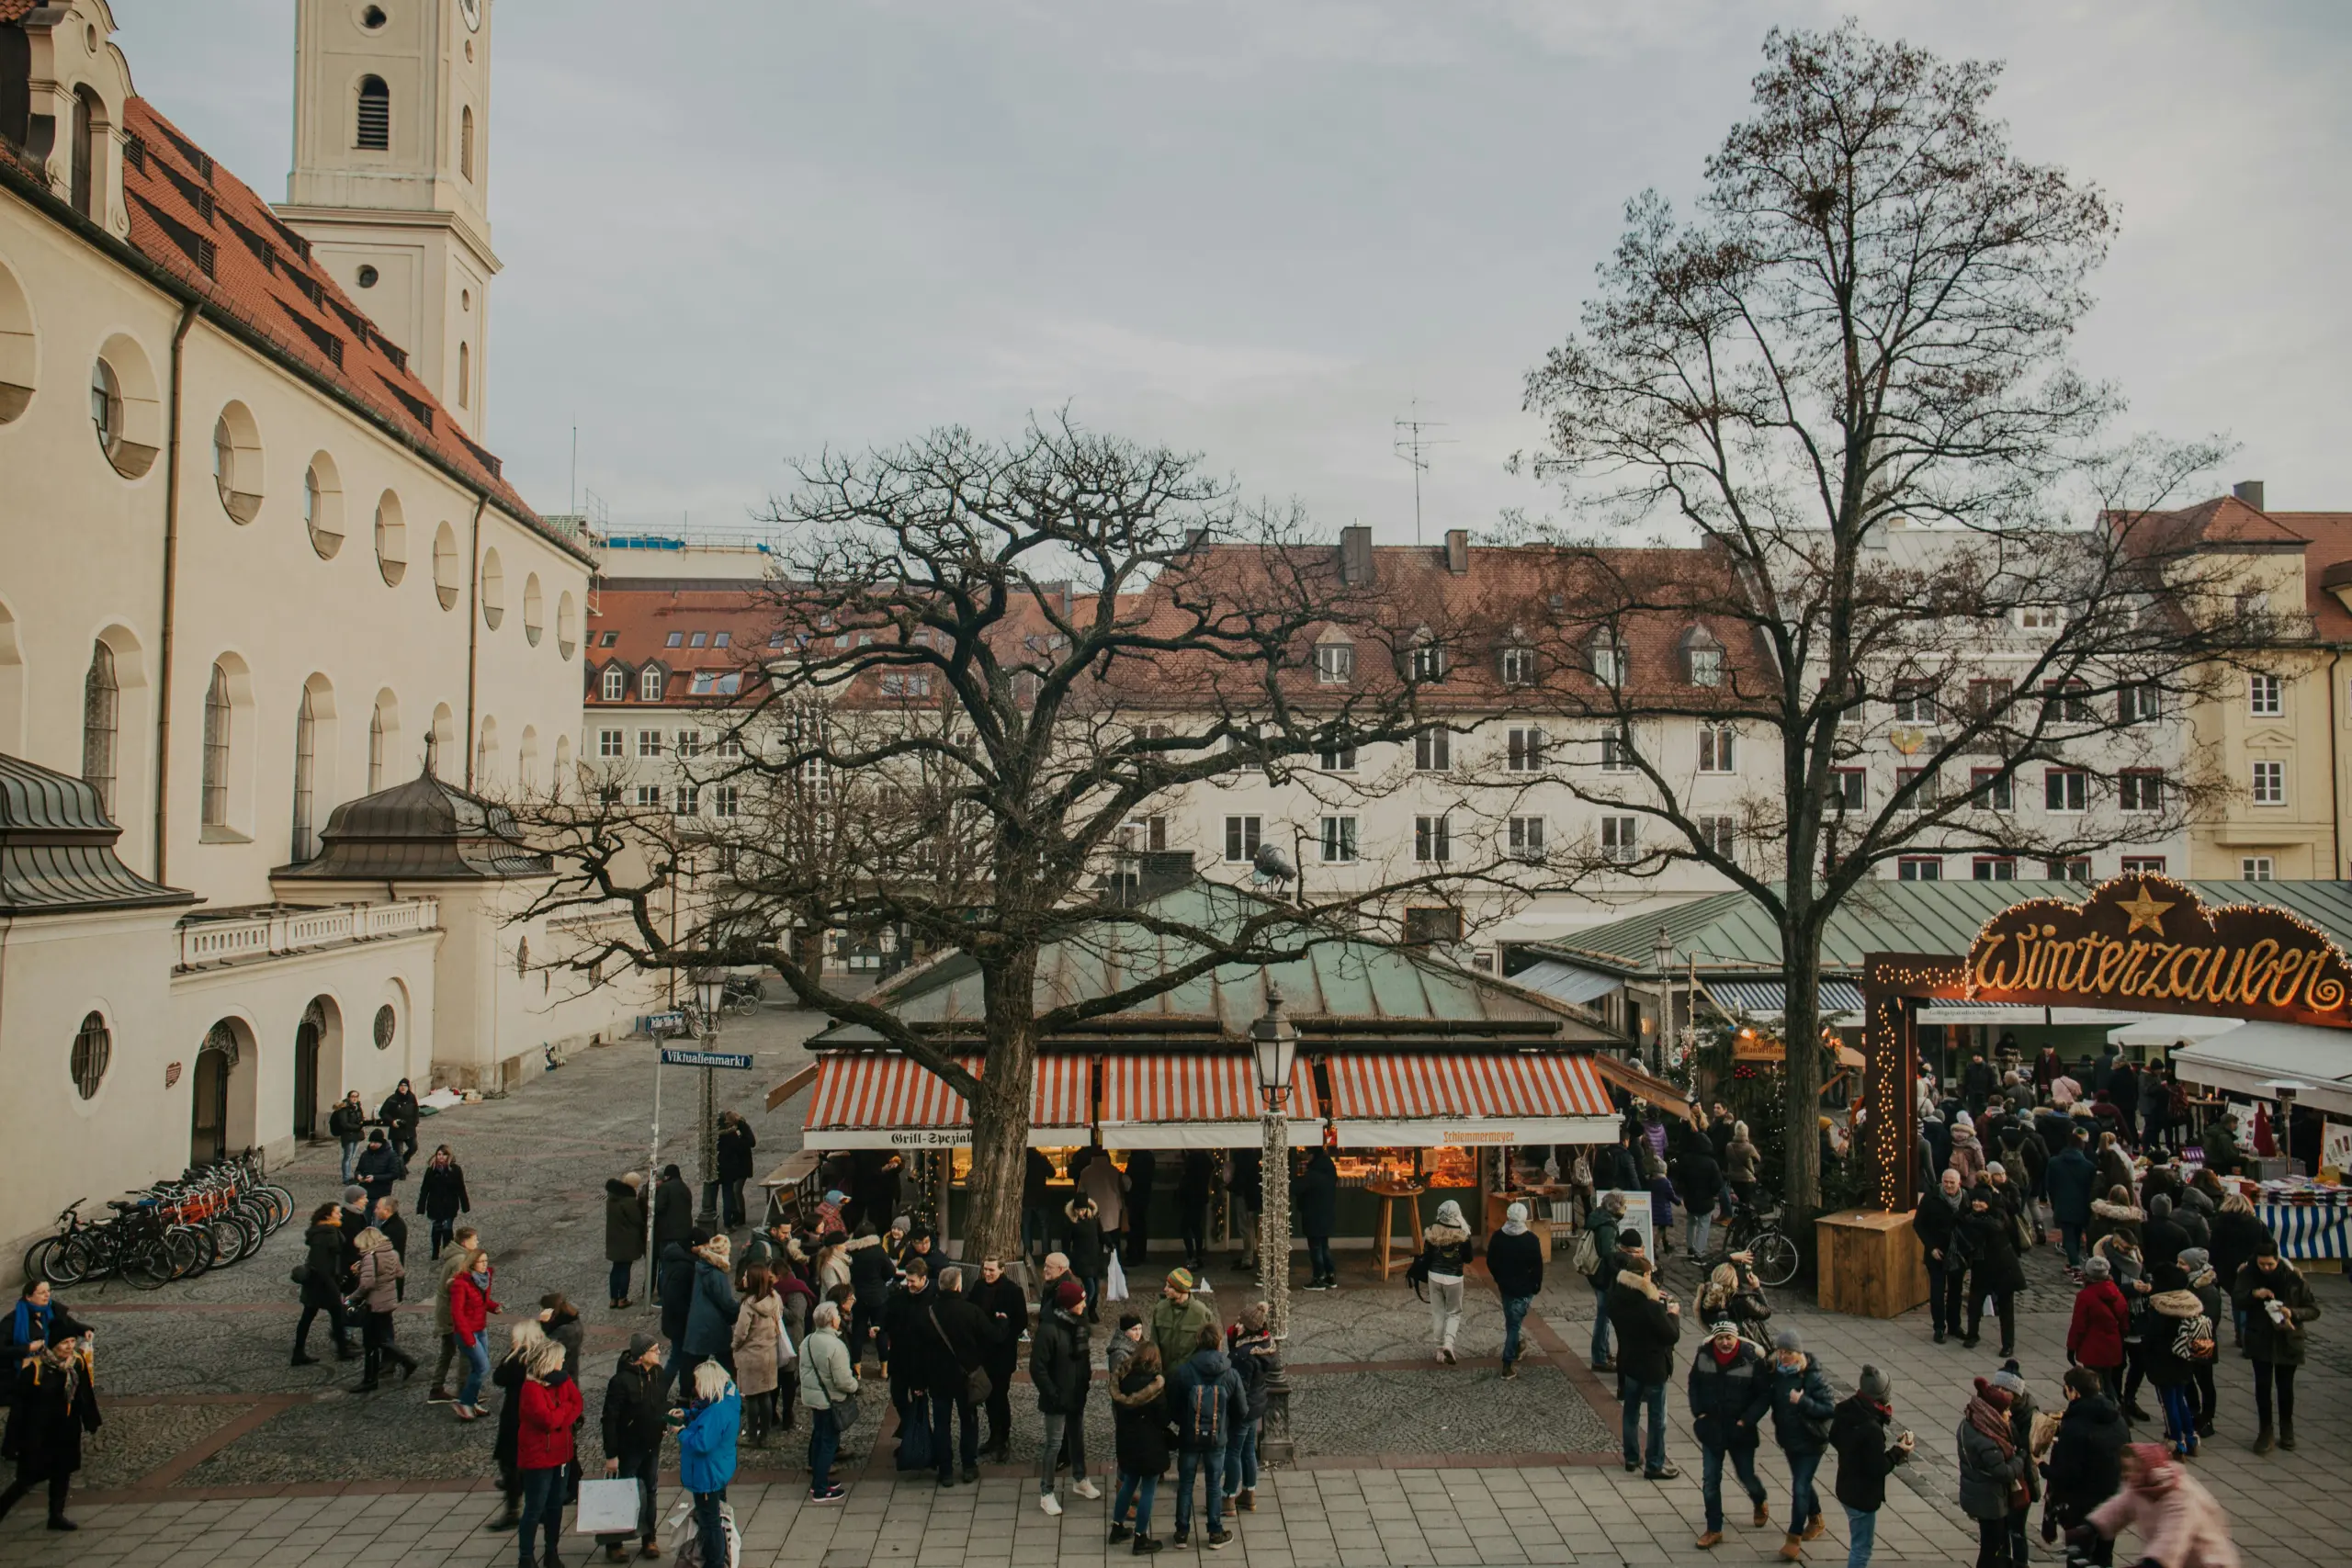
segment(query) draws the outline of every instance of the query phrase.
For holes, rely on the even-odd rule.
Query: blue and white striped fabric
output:
[[[2256,1210],[2278,1242],[2281,1256],[2290,1259],[2352,1259],[2352,1235],[2347,1235],[2347,1224],[2352,1223],[2352,1209],[2343,1205],[2262,1203]]]

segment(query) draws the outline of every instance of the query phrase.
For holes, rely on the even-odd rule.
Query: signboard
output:
[[[1630,1228],[1641,1233],[1644,1254],[1656,1258],[1653,1198],[1647,1190],[1620,1190],[1616,1193],[1625,1203],[1625,1212],[1616,1224],[1619,1231]],[[1595,1193],[1595,1213],[1599,1213],[1598,1204],[1611,1194],[1605,1190]]]
[[[2352,965],[2324,932],[2283,908],[2252,905],[2205,906],[2190,888],[2165,876],[2124,876],[2103,885],[2081,906],[2041,898],[2014,905],[1987,919],[1972,946],[1964,968],[1967,998],[1987,1003],[2109,1007],[2144,1011],[2199,1013],[2341,1027],[2352,1026]]]
[[[663,1065],[694,1067],[748,1069],[753,1066],[753,1055],[715,1052],[684,1048],[662,1048],[660,1058]]]

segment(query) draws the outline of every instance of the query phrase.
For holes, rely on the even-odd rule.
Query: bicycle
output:
[[[1726,1261],[1744,1261],[1764,1287],[1782,1287],[1794,1279],[1802,1264],[1802,1256],[1794,1242],[1779,1227],[1783,1211],[1778,1208],[1761,1212],[1736,1201],[1732,1217],[1721,1226],[1722,1244],[1701,1261],[1707,1269]]]

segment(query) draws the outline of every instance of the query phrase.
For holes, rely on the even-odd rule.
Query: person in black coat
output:
[[[2010,1210],[1988,1180],[1982,1180],[1970,1190],[1957,1227],[1970,1258],[1964,1347],[1973,1348],[1978,1344],[1984,1300],[1989,1295],[1994,1302],[2001,1333],[2001,1357],[2014,1355],[2015,1327],[2015,1293],[2026,1285]]]
[[[344,1302],[348,1275],[342,1209],[326,1203],[317,1209],[304,1236],[307,1251],[300,1287],[301,1310],[291,1360],[293,1366],[311,1365],[315,1359],[307,1353],[307,1339],[312,1321],[322,1313],[327,1316],[337,1359],[349,1360],[358,1353],[349,1345]]]
[[[656,1495],[660,1457],[666,1432],[667,1399],[662,1376],[661,1343],[650,1334],[633,1334],[607,1385],[601,1416],[601,1437],[605,1479],[629,1478],[637,1483],[639,1497],[638,1536],[649,1557],[657,1546]],[[610,1558],[623,1548],[624,1534],[601,1534],[595,1538]]]
[[[1694,1259],[1704,1256],[1711,1250],[1712,1230],[1723,1185],[1723,1168],[1707,1139],[1694,1134],[1686,1144],[1676,1171],[1679,1196],[1689,1213],[1688,1239],[1690,1256]]]
[[[2086,1229],[2091,1217],[2091,1204],[2098,1193],[2098,1170],[2088,1152],[2087,1139],[2069,1131],[2066,1143],[2050,1164],[2044,1179],[2053,1219],[2059,1226],[2069,1269],[2079,1269],[2083,1262]]]
[[[1619,1338],[1617,1361],[1623,1413],[1622,1436],[1623,1457],[1628,1471],[1641,1469],[1650,1479],[1672,1479],[1680,1472],[1667,1462],[1665,1448],[1665,1401],[1674,1371],[1674,1348],[1679,1337],[1679,1304],[1662,1296],[1651,1278],[1652,1265],[1641,1252],[1639,1233],[1629,1229],[1621,1235],[1620,1245],[1627,1259],[1608,1292],[1611,1318]],[[1650,1429],[1645,1455],[1640,1446],[1640,1418],[1645,1407],[1650,1415]]]
[[[1130,1502],[1135,1507],[1132,1532],[1136,1541],[1135,1555],[1158,1551],[1159,1544],[1150,1534],[1150,1522],[1159,1481],[1173,1459],[1173,1438],[1165,1395],[1166,1385],[1158,1346],[1147,1338],[1114,1374],[1112,1398],[1118,1483],[1111,1511],[1110,1545],[1128,1539],[1130,1529],[1125,1522]]]
[[[1023,1257],[1033,1257],[1050,1247],[1049,1202],[1054,1167],[1050,1158],[1035,1146],[1026,1149],[1023,1191],[1022,1242]]]
[[[0,1495],[0,1518],[36,1485],[45,1485],[48,1496],[48,1529],[66,1532],[79,1528],[64,1514],[72,1478],[81,1466],[83,1436],[99,1430],[102,1421],[80,1338],[61,1337],[13,1371],[13,1400],[0,1445],[0,1455],[15,1461],[16,1478]]]
[[[684,1246],[690,1234],[695,1229],[693,1194],[675,1163],[665,1166],[653,1195],[652,1249],[654,1258],[662,1265],[654,1281],[655,1300],[661,1301],[668,1284],[667,1261],[672,1245]]]
[[[1336,1229],[1336,1213],[1339,1180],[1336,1166],[1329,1151],[1318,1146],[1310,1153],[1304,1170],[1295,1182],[1293,1201],[1298,1224],[1306,1238],[1311,1277],[1306,1288],[1311,1290],[1337,1289],[1336,1264],[1331,1253],[1330,1239]]]
[[[2153,1197],[2144,1199],[2147,1215],[2142,1228],[2141,1246],[2143,1268],[2152,1275],[2177,1263],[2179,1254],[2191,1244],[2188,1232],[2173,1216],[2174,1200],[2161,1191]]]
[[[2069,1368],[2063,1383],[2066,1402],[2045,1467],[2048,1500],[2041,1531],[2045,1543],[2086,1522],[2091,1512],[2120,1490],[2120,1456],[2129,1440],[2129,1429],[2114,1401],[2105,1392],[2098,1373],[2086,1367]],[[2113,1561],[2113,1539],[2100,1538],[2089,1561],[2104,1568]]]
[[[983,1366],[989,1375],[990,1390],[986,1407],[987,1422],[980,1457],[1001,1461],[1009,1460],[1011,1414],[1010,1385],[1018,1365],[1021,1338],[1029,1325],[1029,1303],[1021,1284],[1004,1271],[1001,1258],[983,1258],[978,1280],[967,1289],[967,1299],[979,1316],[985,1330]]]
[[[1489,1273],[1500,1297],[1505,1327],[1501,1356],[1504,1378],[1516,1378],[1523,1320],[1544,1284],[1544,1262],[1541,1242],[1529,1224],[1530,1213],[1525,1202],[1513,1202],[1508,1206],[1506,1223],[1488,1238],[1487,1259]]]
[[[384,1128],[370,1130],[368,1145],[355,1165],[355,1179],[365,1190],[369,1201],[390,1195],[396,1183],[407,1175],[406,1162],[388,1139]]]
[[[421,1115],[421,1106],[408,1078],[403,1077],[379,1108],[378,1119],[391,1132],[391,1140],[404,1163],[413,1157],[418,1145],[417,1129]]]
[[[1914,1216],[1914,1228],[1922,1245],[1929,1287],[1929,1305],[1934,1342],[1944,1344],[1950,1332],[1962,1326],[1967,1252],[1958,1226],[1963,1190],[1959,1173],[1946,1168],[1935,1189],[1923,1197]]]
[[[1856,1393],[1838,1404],[1831,1416],[1830,1443],[1839,1461],[1833,1492],[1847,1513],[1853,1554],[1866,1561],[1874,1540],[1876,1514],[1883,1506],[1886,1479],[1893,1470],[1911,1458],[1915,1441],[1907,1430],[1890,1444],[1886,1438],[1891,1420],[1891,1379],[1876,1366],[1866,1364],[1859,1374]]]
[[[753,1151],[756,1145],[756,1134],[743,1117],[732,1111],[721,1111],[716,1137],[716,1185],[705,1191],[705,1211],[715,1213],[723,1226],[731,1229],[746,1224],[745,1187],[753,1175]]]
[[[675,1348],[684,1337],[694,1298],[695,1249],[708,1244],[709,1235],[699,1227],[691,1227],[684,1236],[664,1245],[656,1255],[662,1337]]]
[[[608,1304],[615,1309],[628,1308],[629,1283],[633,1265],[645,1256],[648,1206],[642,1190],[641,1173],[632,1171],[605,1181],[605,1258],[609,1265]]]
[[[1687,1391],[1695,1433],[1702,1448],[1702,1498],[1705,1510],[1705,1530],[1695,1544],[1705,1550],[1723,1541],[1722,1472],[1727,1457],[1751,1502],[1755,1526],[1769,1524],[1768,1493],[1754,1466],[1762,1427],[1769,1415],[1773,1383],[1770,1363],[1759,1347],[1741,1337],[1736,1324],[1727,1318],[1712,1325],[1711,1338],[1700,1347],[1688,1373]]]
[[[453,1153],[446,1144],[437,1146],[421,1176],[416,1201],[418,1211],[430,1221],[431,1257],[437,1260],[452,1235],[458,1217],[471,1211],[462,1167],[455,1161]]]
[[[1107,1280],[1106,1246],[1095,1201],[1080,1192],[1064,1205],[1064,1217],[1067,1227],[1064,1247],[1071,1275],[1080,1280],[1086,1293],[1085,1316],[1090,1323],[1099,1321],[1099,1303]]]

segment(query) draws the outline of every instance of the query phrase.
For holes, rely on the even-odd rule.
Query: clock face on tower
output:
[[[459,8],[469,30],[478,31],[481,25],[482,0],[459,0]]]

